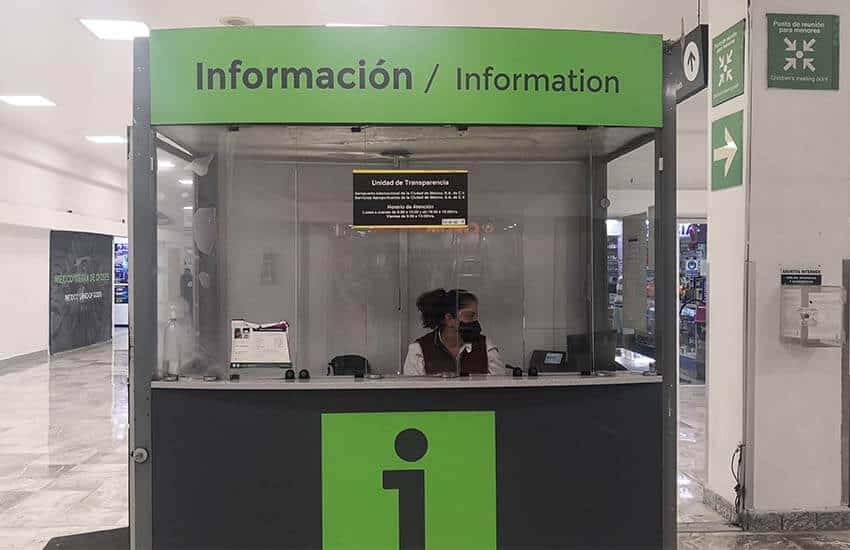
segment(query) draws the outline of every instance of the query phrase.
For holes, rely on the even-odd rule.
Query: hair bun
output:
[[[424,326],[428,328],[438,328],[446,308],[448,292],[443,287],[423,293],[419,296],[416,302],[417,307],[421,313]]]

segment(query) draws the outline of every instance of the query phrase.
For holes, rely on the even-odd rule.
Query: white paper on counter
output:
[[[288,331],[281,329],[260,329],[261,325],[251,323],[241,320],[232,320],[231,325],[231,364],[287,364],[291,363],[288,341]]]

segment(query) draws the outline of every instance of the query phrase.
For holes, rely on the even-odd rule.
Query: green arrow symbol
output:
[[[714,162],[725,161],[724,172],[724,177],[728,176],[731,165],[738,149],[737,145],[729,132],[728,128],[724,128],[725,138],[725,144],[714,149]]]

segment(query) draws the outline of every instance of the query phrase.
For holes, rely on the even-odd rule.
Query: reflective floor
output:
[[[678,493],[679,497],[678,515],[680,531],[730,530],[734,528],[726,524],[722,517],[703,503],[703,485],[705,481],[705,385],[686,385],[682,384],[679,391]]]
[[[50,538],[128,526],[127,462],[128,363],[126,330],[116,336],[115,346],[104,345],[55,357],[47,361],[0,368],[0,550],[42,550]],[[682,386],[680,398],[679,463],[679,547],[683,549],[850,549],[850,532],[815,533],[749,534],[724,524],[721,518],[702,504],[702,483],[704,479],[705,392],[703,386]]]
[[[115,345],[109,344],[60,355],[43,362],[4,367],[0,371],[0,550],[41,550],[50,539],[57,536],[128,526],[128,461],[127,438],[128,403],[127,386],[128,369],[127,336],[125,329],[116,336]]]
[[[850,550],[850,532],[798,533],[784,533],[780,534],[762,533],[728,532],[724,533],[679,533],[679,550],[725,550],[729,549],[744,550],[768,549],[773,550],[806,550],[845,549]]]

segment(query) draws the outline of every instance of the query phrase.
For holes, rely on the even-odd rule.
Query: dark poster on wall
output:
[[[112,236],[78,232],[50,231],[50,335],[49,348],[51,354],[106,341],[111,338],[112,322],[112,298],[113,240]]]

